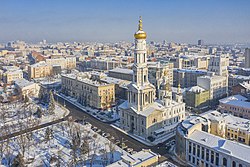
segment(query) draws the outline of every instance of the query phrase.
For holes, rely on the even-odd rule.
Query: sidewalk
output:
[[[106,111],[99,111],[96,109],[94,109],[90,107],[84,106],[78,102],[77,101],[77,100],[71,97],[67,96],[63,94],[60,94],[56,93],[56,95],[62,98],[67,101],[73,105],[77,106],[79,108],[83,111],[99,120],[100,121],[109,123],[107,122],[114,122],[118,120],[119,120],[119,118],[118,114],[114,113],[112,118],[108,118]],[[100,113],[105,113],[103,114]]]

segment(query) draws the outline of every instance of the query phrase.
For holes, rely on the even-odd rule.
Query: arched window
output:
[[[239,164],[239,167],[243,167],[242,164]]]
[[[236,167],[236,162],[234,160],[232,163],[232,167]]]
[[[227,159],[225,158],[223,158],[223,166],[227,166]]]

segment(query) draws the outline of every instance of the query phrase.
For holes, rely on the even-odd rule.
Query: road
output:
[[[97,128],[102,130],[103,132],[108,133],[112,136],[121,141],[123,140],[127,146],[131,148],[136,151],[139,151],[143,149],[150,149],[154,152],[160,154],[161,156],[159,161],[162,162],[166,161],[166,160],[175,164],[179,166],[181,166],[181,165],[173,161],[169,154],[164,146],[159,148],[156,146],[148,146],[140,142],[125,134],[113,127],[108,123],[105,123],[98,120],[94,117],[83,111],[79,108],[70,103],[58,96],[56,98],[60,104],[64,104],[67,106],[65,106],[70,112],[70,116],[71,116],[75,119],[83,119],[87,121],[92,124],[92,125],[97,127]]]
[[[26,133],[36,130],[47,127],[48,126],[52,126],[50,125],[56,124],[60,122],[64,121],[68,119],[69,115],[64,118],[60,119],[50,122],[46,123],[30,128],[16,132],[12,133],[8,135],[2,136],[0,137],[0,141],[10,138]]]

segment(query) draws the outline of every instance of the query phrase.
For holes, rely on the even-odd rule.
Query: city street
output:
[[[67,106],[65,106],[70,112],[70,116],[71,116],[75,119],[83,120],[81,119],[83,119],[99,129],[101,129],[103,132],[108,133],[116,139],[121,140],[119,141],[124,141],[126,145],[136,151],[139,151],[143,149],[151,149],[152,151],[161,155],[160,162],[166,161],[166,160],[171,162],[179,166],[181,166],[181,165],[173,161],[167,151],[164,144],[162,147],[152,146],[148,146],[140,142],[139,142],[131,137],[112,127],[110,124],[102,122],[98,120],[92,116],[87,113],[83,111],[77,107],[59,97],[55,97],[56,101],[57,99],[59,103],[63,105],[65,104]]]

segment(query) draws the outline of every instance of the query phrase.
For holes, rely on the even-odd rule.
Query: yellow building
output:
[[[66,74],[62,75],[62,92],[66,95],[76,98],[78,102],[84,105],[88,105],[95,108],[100,109],[106,109],[112,107],[113,104],[114,106],[115,100],[115,85],[113,84],[108,84],[99,82],[91,79],[91,74],[89,73],[79,73],[77,74]]]
[[[72,69],[76,68],[76,57],[70,56],[66,57],[62,57],[56,58],[47,59],[45,60],[47,64],[51,66],[56,65],[62,66],[60,67],[63,69]]]
[[[198,86],[195,86],[191,87],[191,88],[187,90],[186,95],[186,102],[185,100],[186,105],[194,108],[200,109],[200,108],[208,106],[210,97],[209,92],[209,90],[206,90]]]
[[[37,78],[41,78],[46,77],[52,75],[53,71],[53,69],[51,65],[49,65],[43,61],[40,62],[29,66],[28,67],[28,73],[29,79]]]
[[[15,80],[23,78],[23,74],[22,70],[10,70],[5,72],[4,71],[2,78],[4,82],[9,84],[10,83],[15,81]]]

